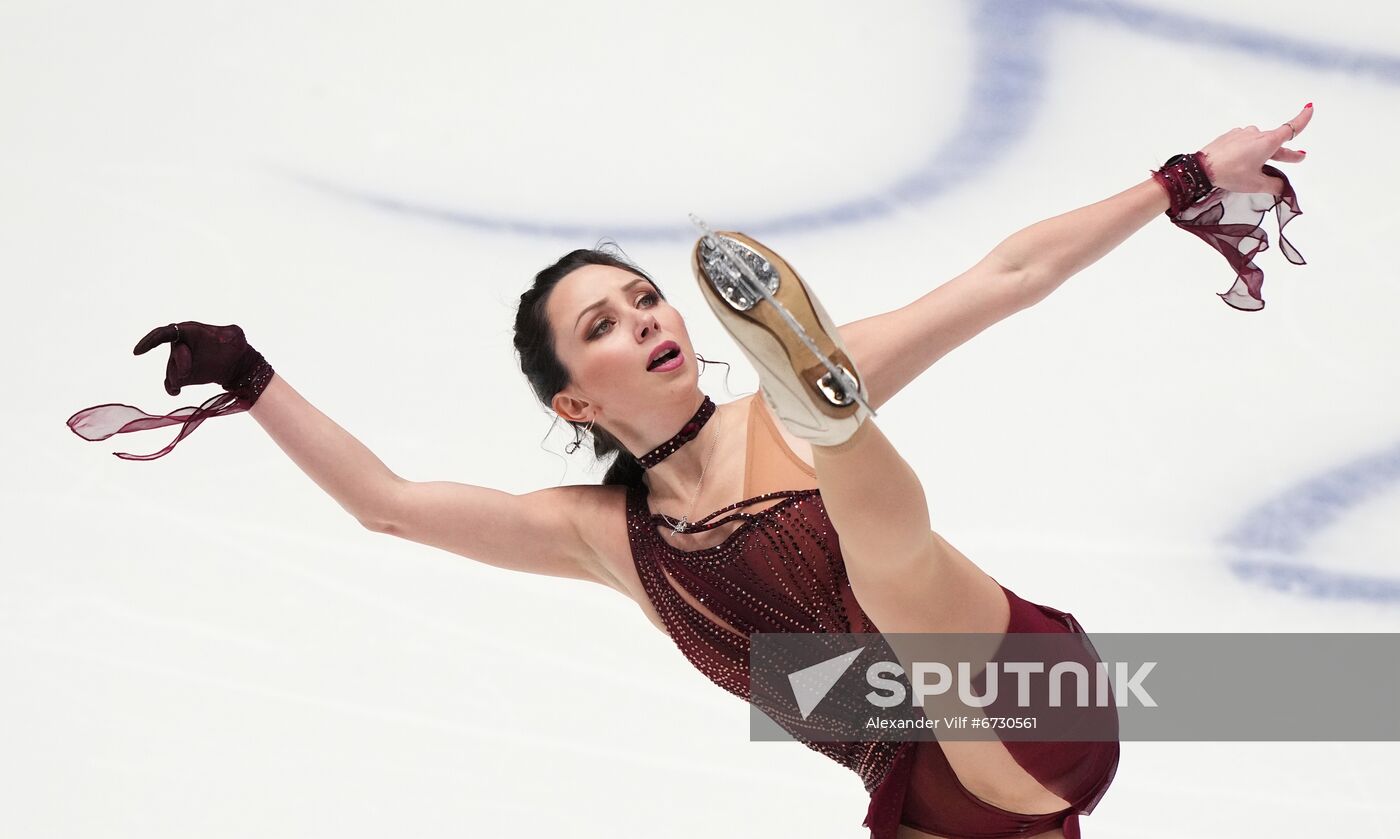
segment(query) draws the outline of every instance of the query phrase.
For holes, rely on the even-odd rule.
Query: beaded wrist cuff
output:
[[[248,403],[249,407],[256,402],[274,374],[274,370],[261,354],[249,348],[255,360],[247,372],[233,383],[227,390],[231,394]]]
[[[1198,151],[1192,154],[1178,154],[1168,159],[1161,168],[1152,172],[1152,176],[1168,193],[1171,205],[1166,214],[1174,218],[1183,210],[1199,201],[1211,193],[1214,187],[1206,173],[1202,160],[1202,152]]]

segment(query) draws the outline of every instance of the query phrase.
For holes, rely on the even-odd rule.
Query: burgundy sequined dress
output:
[[[703,532],[730,525],[730,530],[710,534],[708,547],[682,549],[668,539],[675,538],[665,520],[650,511],[644,485],[627,489],[627,520],[630,548],[644,590],[681,652],[713,682],[748,702],[749,632],[873,633],[879,631],[852,595],[833,525],[825,512],[814,471],[785,445],[769,413],[750,398],[744,500],[714,512],[694,524],[687,533]],[[1078,814],[1091,812],[1112,780],[1119,760],[1119,742],[1042,743],[1006,741],[1007,748],[1023,768],[1072,807],[1053,814],[1027,815],[1008,812],[979,799],[962,786],[936,741],[801,742],[858,774],[872,799],[864,822],[874,839],[893,839],[900,823],[937,835],[963,837],[1027,837],[1062,826],[1067,839],[1079,837]],[[1071,614],[1025,601],[1003,587],[1011,607],[1009,632],[1083,632]]]

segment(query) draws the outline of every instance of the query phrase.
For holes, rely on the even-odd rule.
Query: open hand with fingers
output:
[[[1201,149],[1207,175],[1215,187],[1238,193],[1265,193],[1280,196],[1284,190],[1284,180],[1266,174],[1261,167],[1270,160],[1288,163],[1298,163],[1305,159],[1305,152],[1284,147],[1304,131],[1315,111],[1309,102],[1297,115],[1273,129],[1264,131],[1253,125],[1234,128],[1218,137]]]
[[[1299,266],[1307,262],[1284,234],[1284,226],[1302,213],[1296,194],[1285,173],[1265,161],[1296,163],[1305,159],[1305,152],[1285,147],[1307,128],[1315,112],[1310,102],[1297,115],[1272,130],[1261,131],[1254,125],[1231,129],[1194,154],[1177,154],[1152,176],[1167,191],[1170,207],[1166,213],[1177,227],[1203,240],[1226,259],[1236,276],[1229,291],[1217,294],[1226,304],[1241,311],[1260,311],[1265,305],[1262,293],[1263,272],[1254,261],[1256,255],[1270,247],[1268,236],[1261,225],[1267,213],[1274,212],[1278,225],[1278,245],[1287,261]]]

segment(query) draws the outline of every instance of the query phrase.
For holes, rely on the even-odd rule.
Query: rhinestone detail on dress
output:
[[[744,522],[715,546],[693,550],[681,549],[662,536],[671,529],[665,517],[649,510],[645,484],[627,488],[627,520],[629,544],[642,587],[678,648],[709,680],[738,697],[749,702],[749,636],[756,632],[871,633],[880,631],[860,607],[851,590],[836,534],[817,488],[769,492],[720,508],[687,528],[687,534],[707,530],[738,520]],[[805,745],[858,774],[868,793],[875,790],[906,743],[888,741],[830,742],[799,739]],[[789,710],[760,707],[781,726]],[[738,508],[776,500],[771,506],[745,513]],[[712,619],[682,596],[681,589],[718,619]]]

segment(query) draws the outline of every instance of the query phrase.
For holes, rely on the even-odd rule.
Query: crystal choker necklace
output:
[[[638,459],[639,464],[645,469],[649,469],[659,463],[686,443],[695,438],[717,408],[707,394],[700,407],[692,417],[675,435]]]

